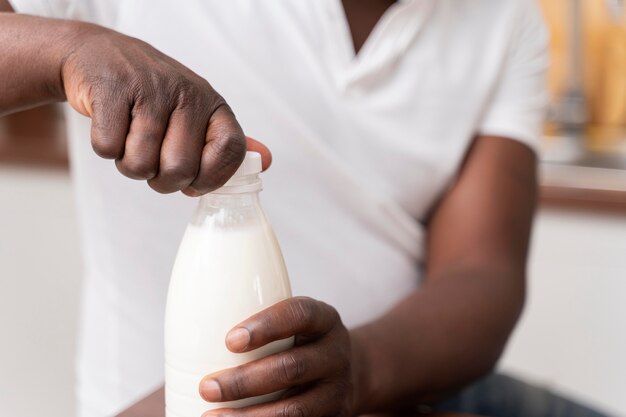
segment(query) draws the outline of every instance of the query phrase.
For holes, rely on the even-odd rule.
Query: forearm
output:
[[[82,23],[7,13],[0,13],[0,116],[22,109],[52,102],[65,100],[61,72],[64,60],[71,51],[73,42],[79,34]]]
[[[426,402],[439,399],[464,384],[488,372],[493,368],[520,313],[524,297],[524,276],[510,277],[514,272],[503,270],[498,271],[464,267],[445,271],[446,277],[439,277],[413,293],[382,318],[370,324],[352,331],[352,337],[365,364],[360,376],[366,396],[363,412],[387,410],[407,401],[414,402]]]

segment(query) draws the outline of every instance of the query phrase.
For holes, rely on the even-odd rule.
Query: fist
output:
[[[144,42],[97,26],[84,24],[80,43],[65,57],[61,71],[66,98],[75,110],[92,119],[91,141],[94,151],[103,158],[114,159],[118,170],[127,177],[147,181],[150,187],[161,193],[169,193],[181,190],[188,195],[196,196],[214,190],[227,181],[243,160],[247,146],[262,153],[266,168],[269,163],[269,151],[262,144],[246,138],[227,102],[203,78],[173,59],[163,54]]]

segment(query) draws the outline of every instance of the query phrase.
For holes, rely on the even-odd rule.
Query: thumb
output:
[[[272,162],[272,156],[271,152],[267,146],[260,142],[250,137],[246,136],[247,150],[250,151],[257,152],[261,155],[262,161],[262,167],[263,171],[267,170],[270,166]]]

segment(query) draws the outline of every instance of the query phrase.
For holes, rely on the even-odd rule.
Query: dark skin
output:
[[[387,9],[397,1],[394,0],[342,0],[343,7],[345,12],[346,18],[352,37],[355,53],[358,54],[376,24]]]
[[[333,307],[305,298],[296,298],[282,302],[236,326],[248,332],[250,341],[245,343],[227,339],[227,345],[233,352],[243,352],[289,335],[297,335],[297,347],[289,351],[206,377],[216,381],[221,390],[200,388],[204,398],[210,401],[233,400],[276,390],[313,383],[312,388],[286,400],[241,410],[215,410],[205,415],[248,416],[270,416],[278,413],[296,417],[332,413],[352,415],[376,412],[394,412],[400,406],[442,399],[461,386],[489,372],[495,364],[522,309],[525,289],[525,262],[530,226],[536,197],[534,153],[518,143],[493,137],[478,137],[470,150],[458,180],[434,210],[429,223],[427,267],[423,286],[408,296],[384,316],[362,327],[347,331]]]
[[[348,331],[334,307],[309,298],[297,297],[279,303],[236,325],[225,340],[230,351],[243,352],[287,336],[295,336],[295,348],[242,366],[208,375],[199,385],[200,394],[208,401],[232,400],[289,388],[287,396],[275,402],[239,409],[222,409],[205,413],[236,417],[351,415],[379,412],[391,413],[410,405],[438,400],[492,370],[521,311],[525,292],[525,267],[531,223],[536,201],[535,155],[528,148],[515,141],[481,135],[474,140],[456,180],[432,210],[428,222],[428,250],[423,284],[385,315],[361,327]],[[224,99],[205,80],[143,42],[94,25],[0,13],[0,114],[49,102],[67,100],[78,111],[92,119],[92,144],[98,155],[115,160],[119,171],[132,178],[146,180],[156,191],[199,195],[218,187],[234,172],[246,149],[246,138]],[[368,0],[345,0],[344,5],[357,53],[379,18],[394,1]],[[258,142],[248,140],[247,145],[263,152],[267,166],[270,152]],[[7,0],[0,0],[0,10],[10,11]],[[142,69],[151,67],[151,74],[145,74]]]
[[[203,194],[220,187],[234,172],[245,156],[246,147],[261,152],[266,168],[272,159],[269,150],[258,142],[246,138],[230,107],[208,82],[184,66],[137,39],[91,24],[4,13],[0,17],[2,49],[0,53],[0,116],[10,112],[51,102],[67,100],[75,110],[92,119],[91,140],[93,149],[101,157],[114,160],[118,170],[129,178],[147,181],[148,185],[160,193],[182,192],[191,196]],[[7,0],[2,0],[0,5],[5,11],[9,8]]]

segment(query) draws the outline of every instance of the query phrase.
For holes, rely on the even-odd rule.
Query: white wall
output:
[[[531,259],[529,304],[502,363],[502,368],[555,387],[606,407],[619,415],[626,416],[626,301],[626,216],[560,211],[543,209],[537,220]],[[0,416],[23,417],[73,417],[73,359],[80,277],[79,248],[70,183],[66,173],[0,168],[0,328],[3,336],[0,345]]]
[[[526,312],[516,331],[502,362],[502,368],[546,384],[599,405],[619,416],[626,416],[626,215],[595,212],[542,209],[536,221],[530,264],[530,289]]]
[[[0,166],[0,327],[2,334],[0,345],[0,416],[7,417],[70,417],[74,416],[73,365],[75,348],[76,316],[80,279],[79,248],[72,195],[68,175],[60,172],[8,169]]]

